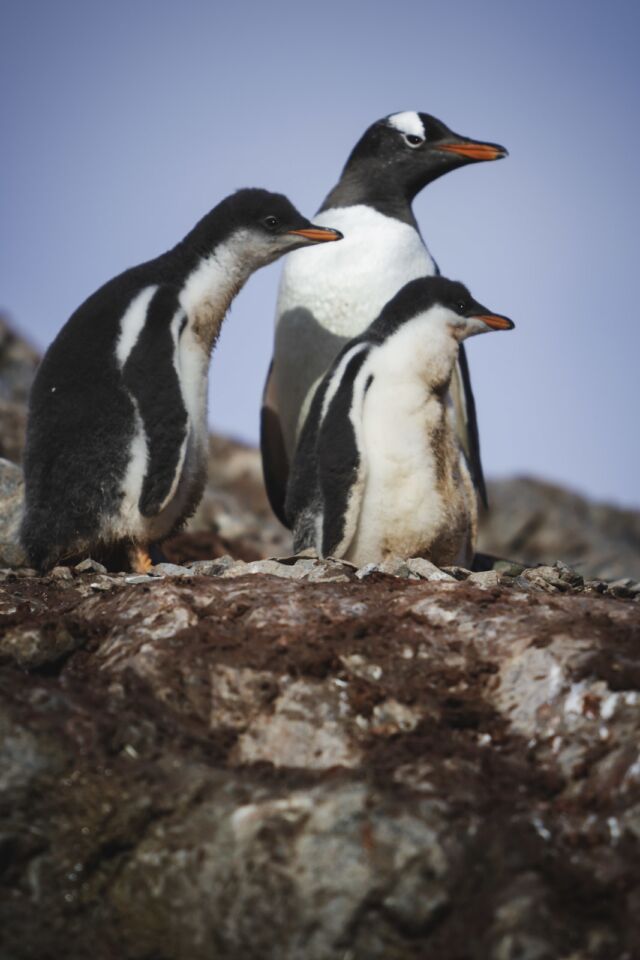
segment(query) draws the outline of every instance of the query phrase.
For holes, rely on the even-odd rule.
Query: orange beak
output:
[[[497,145],[485,143],[477,143],[472,141],[468,142],[437,144],[437,149],[455,153],[465,158],[480,161],[495,160],[509,155],[506,149]]]
[[[473,318],[484,323],[492,329],[497,330],[509,330],[514,328],[515,324],[509,318],[499,315],[487,314],[485,315],[478,315]]]
[[[328,228],[312,227],[288,231],[289,234],[296,235],[317,243],[339,240],[344,237],[339,231]]]

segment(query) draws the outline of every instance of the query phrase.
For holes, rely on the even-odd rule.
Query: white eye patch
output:
[[[408,111],[391,115],[388,119],[388,124],[398,130],[405,135],[416,136],[425,139],[426,135],[423,123],[418,113],[413,111]]]

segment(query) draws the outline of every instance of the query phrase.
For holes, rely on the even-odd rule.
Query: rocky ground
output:
[[[484,520],[484,549],[522,560],[479,574],[411,559],[359,570],[336,561],[289,557],[290,540],[267,509],[255,450],[214,437],[209,488],[191,530],[166,546],[167,561],[146,577],[109,573],[92,561],[40,577],[26,567],[14,539],[21,501],[21,472],[14,463],[0,463],[0,840],[0,960],[419,960],[636,960],[640,955],[640,538],[639,515],[596,506],[559,489],[529,480],[492,485],[493,512]],[[0,416],[4,455],[19,463],[23,443],[24,402],[36,355],[0,326]]]

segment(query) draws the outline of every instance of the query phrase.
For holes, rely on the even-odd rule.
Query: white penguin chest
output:
[[[356,336],[369,326],[389,299],[410,280],[435,273],[435,265],[417,230],[411,226],[364,205],[324,210],[313,219],[318,225],[331,226],[343,232],[344,239],[337,244],[323,244],[312,250],[295,251],[287,256],[281,280],[278,307],[278,320],[288,311],[302,307],[308,310],[319,324],[332,333],[345,337]]]
[[[442,405],[434,402],[429,403],[426,391],[417,384],[378,384],[374,381],[367,394],[363,411],[361,445],[366,474],[357,531],[346,558],[358,563],[379,559],[388,554],[415,556],[436,534],[442,509],[441,496],[437,482],[433,435],[442,418]]]

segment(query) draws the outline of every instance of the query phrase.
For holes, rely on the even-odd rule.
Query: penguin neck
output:
[[[444,322],[432,320],[426,324],[423,316],[417,316],[400,327],[380,345],[386,376],[404,382],[411,380],[419,381],[429,394],[440,400],[447,392],[460,346]]]
[[[208,254],[201,256],[188,273],[179,293],[179,302],[187,317],[188,323],[196,340],[205,352],[210,355],[231,302],[242,287],[256,266],[248,252],[246,231],[238,230],[225,240],[221,242]]]
[[[362,162],[357,162],[346,166],[339,181],[326,197],[318,212],[333,208],[361,205],[369,206],[386,216],[392,217],[413,227],[417,230],[418,226],[411,205],[414,197],[418,191],[407,191],[404,185],[394,178],[393,173],[386,168],[373,167]]]

